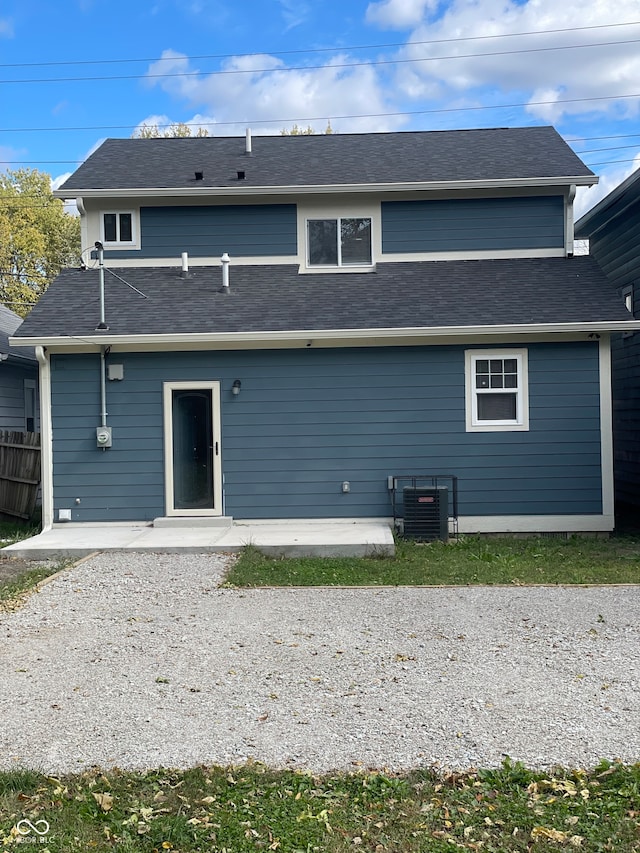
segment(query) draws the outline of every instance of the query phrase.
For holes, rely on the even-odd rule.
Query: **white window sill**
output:
[[[299,274],[325,274],[376,273],[376,264],[368,265],[328,266],[309,266],[300,264],[299,269]]]
[[[494,432],[523,431],[529,431],[529,427],[528,424],[507,423],[509,424],[490,423],[486,424],[469,424],[466,429],[467,432],[481,432],[485,433]]]

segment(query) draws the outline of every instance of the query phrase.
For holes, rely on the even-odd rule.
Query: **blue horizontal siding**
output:
[[[233,256],[276,256],[297,254],[297,229],[296,204],[266,204],[254,205],[143,207],[140,211],[141,250],[105,250],[106,258],[127,258],[136,257],[155,258],[178,257],[185,251],[194,257],[212,257],[227,252]]]
[[[564,244],[564,202],[561,196],[509,198],[382,202],[382,253],[403,253],[562,248]]]
[[[0,365],[0,429],[7,430],[24,431],[26,427],[25,418],[25,391],[24,384],[25,380],[35,381],[36,389],[35,432],[39,431],[38,376],[38,370],[36,362],[31,366],[14,365],[10,362],[5,362]]]
[[[164,514],[162,381],[220,380],[225,512],[239,518],[265,518],[389,516],[391,512],[387,476],[439,472],[455,474],[459,479],[459,507],[461,516],[601,513],[600,430],[597,343],[530,344],[530,428],[529,432],[467,433],[465,429],[464,346],[180,353],[119,353],[112,359],[124,365],[124,380],[107,383],[108,420],[113,430],[113,447],[105,451],[96,448],[95,429],[100,422],[99,363],[98,355],[52,355],[54,463],[55,508],[71,508],[74,520],[146,520]],[[240,377],[243,389],[238,397],[231,395],[231,383]],[[342,481],[350,480],[351,492],[341,493]]]
[[[616,497],[618,501],[640,506],[640,332],[628,336],[612,335],[612,379],[614,402],[613,421],[615,458],[614,462]],[[640,318],[640,202],[637,183],[611,208],[612,219],[590,238],[590,252],[610,279],[612,286],[621,294],[623,289],[631,286],[634,318]],[[624,215],[617,215],[624,206]]]

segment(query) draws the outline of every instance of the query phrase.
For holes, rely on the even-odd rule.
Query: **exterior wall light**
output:
[[[242,382],[238,379],[237,379],[233,382],[231,390],[233,395],[237,397],[240,393],[241,387]]]

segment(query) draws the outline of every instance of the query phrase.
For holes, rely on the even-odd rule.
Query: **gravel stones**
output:
[[[218,587],[231,556],[215,554],[144,554],[110,553],[89,558],[49,582],[16,613],[0,614],[0,770],[24,765],[50,773],[75,772],[92,765],[141,769],[160,766],[187,767],[197,764],[239,764],[253,758],[275,767],[291,766],[315,771],[369,767],[396,769],[436,764],[456,768],[498,765],[506,754],[533,766],[592,766],[603,757],[635,762],[640,754],[640,587],[516,587],[233,590]]]

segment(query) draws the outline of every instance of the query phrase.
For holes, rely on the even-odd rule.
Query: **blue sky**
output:
[[[553,124],[602,180],[598,188],[580,191],[576,212],[583,212],[640,165],[640,2],[636,0],[589,0],[448,0],[197,0],[1,0],[0,11],[0,169],[30,167],[50,172],[56,185],[106,136],[128,137],[143,123],[192,122],[213,134],[275,133],[296,123],[323,131],[329,121],[335,133]]]

